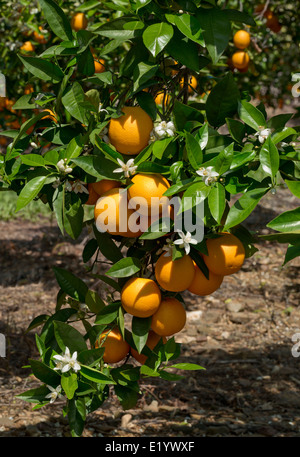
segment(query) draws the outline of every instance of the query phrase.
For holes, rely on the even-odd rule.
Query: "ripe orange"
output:
[[[158,259],[155,266],[155,276],[157,281],[162,288],[168,291],[179,292],[186,290],[190,285],[193,280],[195,273],[194,265],[192,260],[189,255],[185,255],[182,257],[173,261],[171,256],[166,255],[164,252]]]
[[[195,76],[191,75],[188,79],[188,93],[192,94],[195,93],[195,89],[197,88],[198,82]],[[180,88],[182,89],[184,86],[184,79],[183,77],[180,81]]]
[[[245,260],[245,250],[241,241],[233,234],[226,232],[222,232],[220,237],[207,239],[207,245],[208,255],[203,255],[203,258],[209,270],[218,275],[222,275],[223,276],[233,274],[240,270]]]
[[[126,312],[134,316],[144,318],[152,316],[157,310],[161,302],[161,293],[159,287],[153,280],[146,278],[139,278],[135,277],[128,280],[123,287],[121,294],[121,303]]]
[[[88,21],[84,13],[77,13],[72,17],[71,22],[71,26],[74,31],[77,31],[82,29],[86,29],[87,25],[88,25]]]
[[[153,128],[153,122],[149,115],[141,108],[136,106],[136,107],[125,106],[121,110],[125,113],[118,118],[110,120],[108,135],[110,142],[119,152],[128,155],[135,155],[142,151],[148,144],[150,138],[150,134]]]
[[[175,298],[170,297],[163,298],[159,307],[157,311],[153,314],[151,323],[151,327],[158,335],[165,336],[170,336],[181,331],[184,327],[186,322],[186,312],[184,307],[180,301]]]
[[[150,329],[147,340],[146,345],[151,351],[156,347],[160,340],[162,338],[164,344],[168,341],[167,340],[164,336],[163,338],[152,330]],[[146,361],[148,357],[142,353],[140,353],[136,350],[133,348],[131,348],[131,354],[140,364],[144,364]]]
[[[194,262],[195,274],[194,278],[192,282],[188,288],[189,291],[194,294],[200,296],[205,296],[211,294],[217,290],[221,285],[223,281],[223,276],[216,274],[209,270],[209,278],[208,280],[199,267]]]
[[[96,73],[100,73],[105,72],[105,60],[103,59],[94,59],[95,74]]]
[[[126,357],[129,352],[130,348],[129,344],[123,339],[121,333],[119,329],[113,329],[111,330],[107,330],[102,333],[98,339],[95,345],[96,348],[100,347],[104,347],[105,349],[103,357],[103,361],[106,363],[115,363],[119,362]]]
[[[93,188],[92,183],[88,183],[87,187],[89,192],[89,196],[87,201],[84,203],[87,205],[95,205],[98,199],[99,199],[99,195],[97,194]]]
[[[251,40],[250,35],[247,31],[243,30],[240,30],[236,32],[233,38],[234,45],[239,49],[243,49],[242,50],[246,48],[250,45]]]
[[[137,218],[134,214],[134,210],[128,208],[128,204],[126,192],[119,192],[120,188],[113,188],[106,192],[97,200],[94,211],[94,215],[97,229],[102,232],[106,231],[112,235],[117,235],[125,237],[137,237],[141,235],[141,230],[133,231],[130,230],[130,222],[138,224]],[[131,221],[128,220],[132,217]]]
[[[41,44],[44,44],[48,42],[49,40],[49,32],[43,33],[39,33],[36,31],[34,31],[33,36],[34,36],[34,40]],[[41,26],[39,26],[39,30],[42,31],[43,29],[43,27]]]
[[[131,178],[132,185],[128,189],[128,193],[129,205],[139,213],[144,216],[154,213],[161,214],[163,210],[168,211],[169,198],[163,196],[164,192],[170,187],[169,181],[160,174],[150,174],[138,173]]]
[[[164,92],[160,92],[156,95],[155,99],[155,103],[158,105],[163,105],[166,107],[168,106],[170,102],[170,98],[169,94],[164,94]]]
[[[242,70],[248,67],[250,59],[248,54],[246,52],[242,51],[236,51],[232,56],[232,63],[235,68]]]
[[[120,187],[120,182],[115,180],[113,180],[103,179],[103,180],[96,182],[92,183],[91,185],[95,192],[100,196],[101,196],[106,192],[112,189],[116,189],[116,188]]]
[[[21,46],[20,50],[22,51],[29,52],[33,52],[35,51],[35,47],[32,43],[31,41],[27,41]]]

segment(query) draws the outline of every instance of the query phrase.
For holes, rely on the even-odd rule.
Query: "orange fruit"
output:
[[[163,338],[152,330],[150,329],[149,333],[147,338],[146,345],[152,352],[162,338],[164,345],[167,341],[167,340],[164,336]],[[131,349],[131,354],[140,364],[144,364],[146,361],[148,357],[142,353],[139,353],[136,349],[132,348]]]
[[[148,144],[150,138],[150,134],[153,128],[153,122],[149,115],[141,108],[136,106],[136,107],[125,106],[121,110],[125,113],[118,118],[110,120],[108,135],[111,144],[115,147],[117,151],[126,155],[135,155],[142,151]]]
[[[240,30],[236,32],[233,38],[234,45],[239,49],[243,49],[242,50],[246,48],[250,45],[251,40],[250,35],[247,31],[243,30]]]
[[[91,183],[91,185],[94,191],[100,196],[104,194],[106,192],[112,189],[116,189],[117,188],[121,185],[119,181],[113,180],[104,179],[102,180],[97,182]]]
[[[189,291],[194,294],[200,296],[204,296],[209,295],[216,291],[221,285],[223,281],[223,276],[216,274],[209,270],[209,278],[208,280],[199,267],[198,267],[194,261],[195,275],[192,282],[188,288]]]
[[[35,30],[33,34],[35,41],[36,41],[41,44],[44,44],[48,42],[49,40],[49,34],[48,32],[44,33],[39,33],[36,31]],[[39,26],[39,30],[42,31],[43,29],[43,27],[41,26]]]
[[[0,111],[4,111],[2,110],[6,107],[7,101],[6,97],[0,97]]]
[[[277,18],[272,12],[268,12],[268,13],[266,16],[267,20],[266,23],[266,27],[273,31],[274,33],[278,33],[281,29],[281,26]]]
[[[157,94],[155,98],[155,103],[158,105],[163,105],[166,107],[168,106],[170,102],[170,98],[169,94],[165,94],[164,92],[161,92]]]
[[[232,56],[232,63],[234,67],[240,70],[242,70],[248,67],[250,59],[248,54],[246,52],[242,51],[236,51]]]
[[[7,99],[5,99],[5,106],[7,110],[11,111],[11,113],[16,113],[16,111],[12,108],[15,103],[15,100]]]
[[[203,258],[209,270],[218,275],[222,275],[223,276],[233,274],[240,270],[245,260],[245,250],[241,241],[233,234],[226,232],[222,232],[218,238],[213,238],[207,239],[206,246],[207,244],[208,255],[203,254]]]
[[[27,41],[20,47],[21,51],[30,52],[34,52],[35,50],[35,46],[33,45],[31,41]]]
[[[27,83],[24,89],[24,94],[29,94],[34,92],[34,88],[32,84],[28,83],[28,85]]]
[[[129,344],[124,340],[119,329],[114,329],[110,330],[107,330],[102,333],[98,339],[95,345],[96,348],[100,347],[104,347],[105,349],[103,356],[103,361],[106,363],[115,363],[119,362],[126,357],[129,352],[130,348]]]
[[[86,29],[88,24],[88,21],[84,13],[80,12],[82,13],[77,13],[72,17],[71,22],[71,26],[74,31],[77,31],[82,29]]]
[[[184,327],[186,322],[186,312],[184,307],[180,301],[173,297],[165,297],[162,301],[157,311],[153,314],[151,322],[151,327],[156,334],[163,336],[170,336],[181,331]]]
[[[161,293],[159,287],[153,280],[146,278],[139,278],[135,277],[128,280],[123,287],[121,294],[121,303],[126,312],[136,317],[144,318],[152,316],[157,310],[161,302]]]
[[[99,199],[99,195],[97,194],[93,188],[91,183],[88,183],[87,187],[89,192],[89,195],[88,199],[85,203],[85,205],[95,205],[98,199]]]
[[[198,82],[195,76],[192,75],[188,77],[188,93],[192,94],[195,93],[195,89],[197,88]],[[184,86],[184,78],[181,78],[180,83],[180,88],[182,89]]]
[[[125,237],[138,237],[142,233],[138,225],[138,217],[133,216],[135,211],[129,208],[127,199],[126,192],[122,192],[119,188],[113,188],[106,192],[97,200],[94,211],[94,215],[97,229],[101,232],[105,232],[106,231],[112,235],[117,235]],[[137,231],[130,231],[130,217],[132,216],[131,223],[137,223]],[[134,230],[135,227],[131,229]]]
[[[168,253],[163,253],[158,259],[155,266],[155,276],[158,283],[162,288],[168,291],[176,292],[180,292],[186,290],[190,285],[193,280],[195,273],[194,265],[192,260],[189,255],[185,255],[182,257],[173,261],[171,256],[165,255]]]
[[[105,65],[105,60],[103,59],[94,59],[95,73],[100,73],[105,72],[105,68],[104,63]]]
[[[168,197],[164,197],[163,195],[170,186],[170,185],[166,178],[159,174],[150,174],[138,173],[132,177],[131,181],[132,185],[128,189],[128,198],[130,207],[134,209],[139,213],[144,216],[152,214],[161,214],[163,210],[168,210],[168,205],[169,201]]]

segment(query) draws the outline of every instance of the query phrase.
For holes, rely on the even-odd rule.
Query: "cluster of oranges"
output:
[[[248,70],[250,59],[249,54],[244,50],[250,46],[251,40],[250,33],[244,30],[240,30],[235,33],[233,39],[234,45],[238,50],[232,55],[231,59],[231,63],[233,67],[238,69],[241,72],[247,72]]]
[[[125,312],[136,318],[151,318],[151,327],[146,345],[149,349],[153,350],[159,342],[165,343],[169,337],[181,331],[186,323],[186,309],[180,300],[176,298],[176,294],[187,291],[199,296],[209,295],[217,290],[221,285],[225,276],[236,273],[242,266],[245,258],[245,252],[242,242],[233,234],[226,232],[216,237],[207,239],[207,255],[201,255],[209,271],[208,279],[196,264],[188,253],[174,260],[168,251],[159,254],[154,266],[153,277],[142,277],[134,276],[127,280],[121,291],[121,303]],[[141,126],[145,127],[144,117],[148,115],[138,107],[124,107],[125,114],[116,119],[112,119],[109,128],[109,134],[110,140],[114,139],[116,149],[133,155],[138,153],[151,130],[151,124],[149,120],[148,133]],[[120,231],[121,222],[118,209],[122,195],[120,191],[121,183],[108,180],[102,180],[97,183],[90,184],[91,190],[89,200],[94,196],[94,212],[96,225],[100,230],[105,228],[99,220],[103,212],[108,210],[110,216],[115,218],[115,231],[107,231],[113,235],[119,235],[131,237],[138,237],[141,233],[132,233],[129,228],[124,232]],[[148,218],[152,208],[152,202],[151,197],[155,196],[161,198],[170,185],[167,179],[156,173],[148,174],[136,173],[127,181],[128,203],[134,206],[135,199],[143,198],[143,203],[136,211],[140,218]],[[118,328],[114,328],[106,331],[99,336],[96,345],[105,347],[104,362],[113,363],[123,360],[129,353],[139,362],[143,364],[147,359],[147,351],[138,352],[134,347],[130,347],[128,342],[124,340]],[[125,226],[128,221],[128,217],[134,210],[129,207],[126,214],[122,213],[125,218]],[[158,214],[162,214],[164,204],[159,201],[162,206],[158,208]],[[110,207],[111,197],[114,203]]]
[[[165,345],[167,338],[179,332],[186,326],[186,311],[184,305],[176,298],[170,295],[170,292],[182,292],[187,290],[196,295],[203,296],[211,294],[217,290],[221,285],[225,276],[233,274],[240,270],[244,262],[245,256],[245,251],[242,243],[236,236],[227,232],[219,234],[218,238],[211,238],[207,240],[207,255],[201,255],[209,271],[209,278],[205,276],[189,255],[185,255],[179,259],[174,260],[165,253],[161,254],[156,262],[154,271],[155,279],[140,277],[133,277],[126,282],[121,292],[121,303],[123,308],[129,315],[141,318],[151,318],[151,326],[146,345],[152,351],[161,339]],[[142,364],[146,363],[147,357],[144,350],[140,353],[123,339],[119,329],[114,329],[103,332],[97,341],[96,346],[105,346],[104,362],[109,363],[119,362],[130,353],[136,360]]]

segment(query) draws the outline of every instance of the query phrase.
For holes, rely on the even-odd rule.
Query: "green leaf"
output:
[[[284,265],[297,257],[299,257],[300,255],[300,244],[296,245],[289,245],[287,249],[283,265]]]
[[[265,126],[266,122],[265,118],[262,112],[258,110],[255,106],[248,102],[244,100],[242,100],[239,104],[238,110],[240,118],[243,121],[249,126],[255,130],[256,132],[259,131],[259,128]]]
[[[16,208],[16,212],[23,208],[35,198],[40,192],[45,184],[46,181],[48,176],[47,175],[45,176],[37,176],[29,181],[27,183],[23,188],[20,193],[17,200]]]
[[[241,22],[248,25],[256,27],[256,23],[255,21],[249,14],[244,11],[235,10],[233,9],[225,9],[224,11],[230,21],[237,22]]]
[[[73,159],[71,161],[81,168],[88,174],[95,177],[99,180],[104,179],[116,179],[116,174],[113,172],[116,168],[116,164],[110,160],[105,160],[105,155],[91,155],[89,156],[83,156]]]
[[[269,190],[269,188],[260,188],[256,189],[253,189],[243,194],[234,204],[230,209],[225,223],[224,230],[226,230],[239,224],[243,221],[250,215],[261,199]]]
[[[185,124],[189,121],[199,121],[200,123],[204,122],[204,118],[202,113],[198,110],[194,108],[184,104],[176,100],[175,101],[174,108],[173,112],[175,120],[175,122],[177,130],[183,130],[185,126]]]
[[[300,207],[297,208],[289,211],[284,212],[267,224],[267,227],[280,232],[291,232],[300,231]]]
[[[136,349],[140,354],[146,344],[150,327],[151,325],[151,321],[152,317],[148,318],[139,318],[134,316],[132,319],[132,336]]]
[[[227,118],[226,119],[226,123],[228,127],[228,129],[231,135],[234,140],[241,144],[242,143],[246,133],[246,125],[241,122],[235,119]]]
[[[54,83],[52,84],[58,83],[64,78],[64,74],[60,68],[56,65],[48,61],[41,58],[28,56],[19,56],[20,60],[24,65],[26,69],[36,77],[44,81]]]
[[[95,320],[95,324],[109,324],[116,320],[119,314],[119,309],[121,305],[118,301],[117,303],[112,303],[104,307],[97,316]]]
[[[123,409],[125,410],[133,408],[136,404],[137,402],[139,393],[128,388],[123,386],[117,385],[115,385],[114,388],[115,393],[119,400],[121,404]]]
[[[114,380],[110,377],[105,375],[105,374],[100,371],[82,364],[80,372],[83,377],[97,383],[102,384],[116,384]]]
[[[189,14],[184,14],[178,15],[167,14],[166,19],[172,24],[177,26],[181,33],[191,40],[201,45],[201,46],[205,46],[203,38],[200,24],[196,17]]]
[[[199,56],[199,45],[189,40],[187,42],[185,36],[180,33],[179,31],[175,30],[172,38],[166,47],[166,50],[169,54],[172,57],[178,62],[185,66],[191,70],[197,72],[201,69],[207,66],[211,62],[208,58],[203,56]]]
[[[94,238],[93,238],[88,241],[83,250],[82,255],[83,262],[86,263],[91,259],[96,252],[98,248],[98,244],[96,239]]]
[[[277,149],[270,136],[269,136],[264,143],[261,148],[260,153],[260,161],[263,169],[265,173],[269,175],[273,178],[275,177],[278,171],[279,167],[279,153]]]
[[[147,62],[138,62],[136,66],[133,71],[134,82],[134,86],[133,88],[134,92],[137,92],[144,88],[147,85],[148,81],[152,79],[155,75],[159,67],[158,65]]]
[[[298,198],[300,198],[300,181],[297,181],[285,180],[285,182],[289,189],[291,193],[297,197]]]
[[[51,400],[49,399],[45,399],[46,395],[50,393],[50,391],[46,385],[45,385],[40,386],[40,387],[28,390],[27,391],[20,394],[16,395],[16,397],[22,400],[33,403],[41,403],[45,402],[47,403]]]
[[[86,416],[86,408],[84,398],[73,398],[68,401],[67,408],[67,412],[69,425],[71,432],[72,437],[80,437],[84,429],[85,422]]]
[[[104,351],[105,351],[104,347],[100,347],[102,348],[95,348],[86,350],[81,352],[78,356],[78,360],[81,364],[88,365],[94,365],[98,363],[103,357]]]
[[[238,108],[238,103],[240,95],[238,87],[234,79],[232,72],[228,72],[212,89],[207,99],[206,104],[206,109],[207,117],[209,124],[215,127],[219,127],[226,122],[226,118],[231,117],[237,112]]]
[[[54,331],[55,337],[59,346],[62,351],[66,351],[65,350],[67,346],[70,350],[71,354],[76,351],[79,353],[82,351],[87,349],[86,343],[83,337],[79,331],[70,325],[64,322],[58,321],[54,321]]]
[[[47,365],[44,363],[40,361],[32,359],[29,359],[29,363],[31,367],[33,373],[35,377],[44,383],[53,387],[54,388],[61,384],[60,383],[61,378],[59,374]]]
[[[146,29],[143,33],[143,41],[145,45],[150,52],[155,57],[164,49],[171,39],[173,35],[174,31],[172,25],[163,22],[159,23],[156,23],[149,26]]]
[[[39,0],[44,15],[50,27],[53,32],[57,36],[62,40],[72,40],[73,36],[71,27],[70,22],[60,7],[52,0]]]
[[[139,259],[132,257],[125,257],[127,258],[123,258],[114,264],[106,273],[106,275],[118,278],[128,277],[133,275],[139,271],[140,271],[141,267],[141,263]]]
[[[272,140],[274,144],[280,143],[281,142],[287,138],[291,136],[296,135],[297,137],[297,131],[294,129],[289,127],[285,127],[282,131],[274,133],[272,136]]]
[[[156,104],[151,94],[150,94],[146,92],[142,91],[137,94],[137,100],[139,105],[151,118],[154,122],[156,119],[157,111]]]
[[[195,137],[191,134],[187,132],[185,133],[186,143],[186,147],[188,158],[190,162],[190,163],[195,170],[199,170],[200,166],[201,165],[203,160],[203,156],[201,148],[198,142]]]
[[[64,269],[56,267],[53,267],[56,279],[59,285],[64,292],[73,298],[83,303],[85,302],[85,298],[88,291],[88,288],[86,284],[72,273]]]
[[[93,226],[94,234],[96,238],[99,248],[102,254],[109,260],[113,262],[116,262],[123,258],[123,257],[122,253],[120,249],[114,242],[111,238],[109,234],[105,232],[103,233],[99,232],[95,226],[94,224]]]
[[[203,31],[203,36],[205,44],[214,64],[218,62],[219,59],[225,50],[232,35],[230,21],[227,15],[226,10],[221,10],[217,8],[198,8],[196,16],[200,24],[200,26]]]
[[[192,371],[197,370],[205,370],[205,368],[197,364],[189,363],[177,363],[179,364],[174,364],[170,366],[167,367],[170,368],[174,368],[182,370],[188,370]]]
[[[212,187],[211,191],[208,196],[208,203],[211,214],[218,224],[220,224],[226,205],[225,187],[220,183],[218,182]]]
[[[76,373],[68,373],[67,375],[63,375],[61,378],[61,385],[68,399],[71,400],[74,396],[75,392],[78,388],[77,375]]]
[[[44,157],[38,154],[30,153],[29,154],[21,155],[21,159],[23,164],[35,167],[40,166],[44,167],[45,166],[45,162]]]
[[[84,124],[88,123],[87,122],[86,117],[86,109],[82,105],[85,101],[85,97],[84,92],[80,84],[76,80],[66,91],[62,97],[62,102],[66,110],[70,113],[72,117]]]
[[[80,235],[82,231],[83,225],[84,215],[84,211],[80,197],[76,194],[72,192],[67,192],[65,195],[65,204],[64,219],[63,221],[65,230],[73,239],[77,239]]]
[[[104,302],[96,291],[88,290],[88,291],[85,298],[85,302],[88,307],[92,312],[97,314],[98,313],[105,307],[105,303]]]

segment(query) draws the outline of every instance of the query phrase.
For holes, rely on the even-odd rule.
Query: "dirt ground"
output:
[[[123,411],[113,394],[100,410],[89,416],[83,436],[159,437],[244,436],[292,437],[300,435],[300,358],[293,357],[291,351],[294,344],[292,337],[300,327],[300,306],[299,258],[282,267],[286,245],[264,242],[257,245],[259,252],[247,260],[239,273],[226,278],[218,291],[206,298],[198,298],[186,292],[188,319],[185,329],[175,337],[183,345],[180,360],[201,364],[206,371],[188,372],[186,380],[174,382],[152,379],[143,382],[144,395],[133,410]],[[7,348],[6,358],[0,358],[0,436],[7,437],[37,436],[48,437],[69,436],[67,421],[61,414],[63,399],[33,412],[31,405],[16,398],[16,394],[40,385],[25,367],[29,358],[38,357],[33,332],[26,334],[25,329],[37,314],[54,312],[57,289],[52,266],[64,267],[83,277],[84,267],[81,257],[83,239],[76,242],[61,238],[55,222],[43,220],[37,223],[19,220],[0,222],[0,252],[1,264],[0,287],[0,332],[6,336]],[[282,211],[298,206],[297,199],[283,188],[275,195],[267,195],[246,223],[250,229],[262,232],[264,225]],[[91,286],[101,293],[100,285],[91,282]]]

